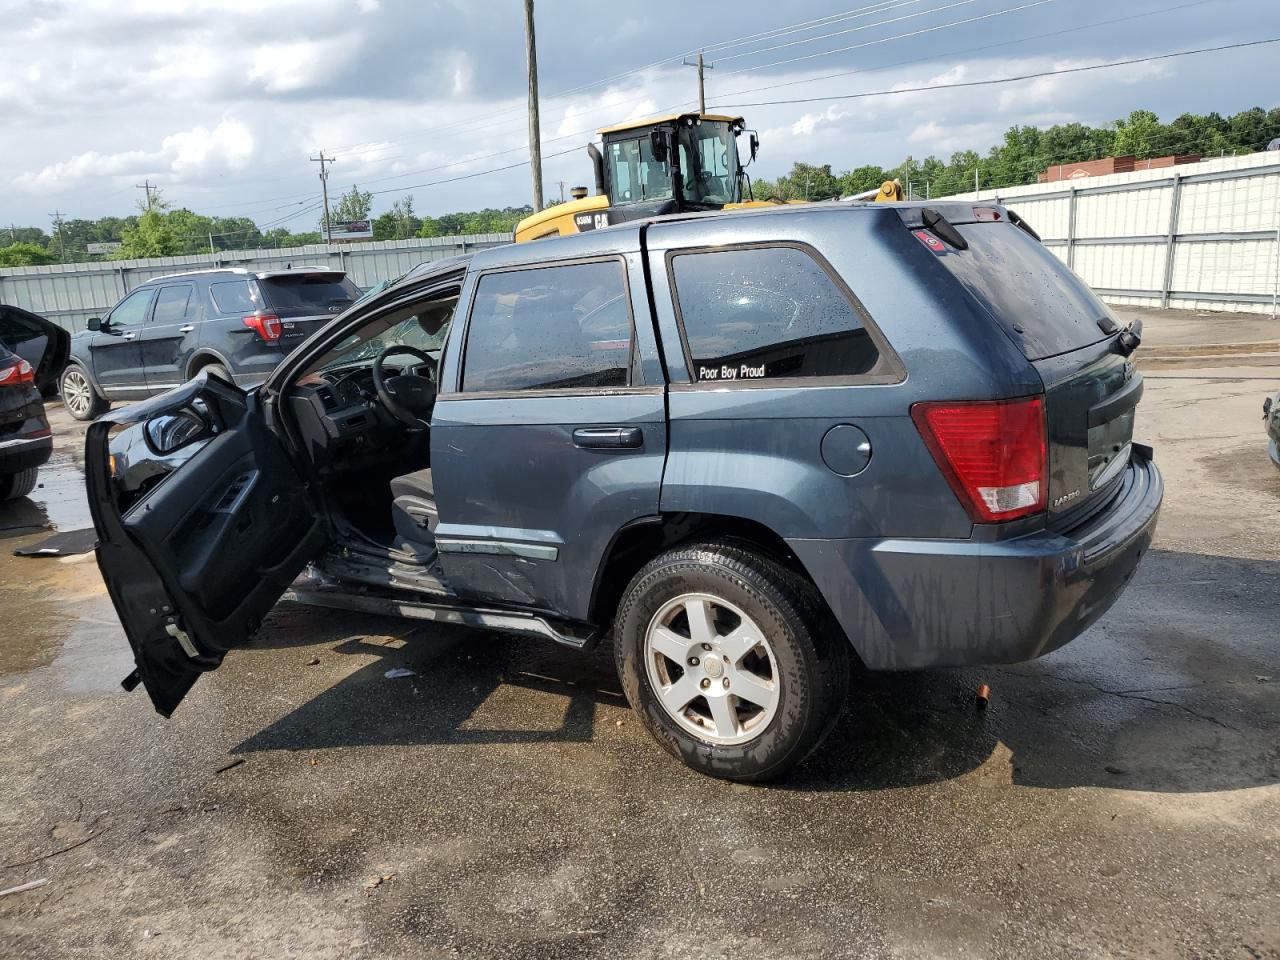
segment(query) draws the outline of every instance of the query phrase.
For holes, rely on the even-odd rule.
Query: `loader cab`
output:
[[[747,131],[742,117],[690,113],[633,121],[601,129],[602,145],[590,144],[587,149],[594,167],[595,195],[578,197],[534,213],[518,223],[513,234],[517,243],[594,230],[624,222],[673,213],[718,210],[750,200],[748,182],[738,147],[738,137],[748,132],[749,159],[754,159],[760,143],[755,133]]]
[[[611,206],[670,207],[653,212],[717,209],[742,201],[742,169],[736,139],[744,130],[743,118],[690,114],[615,126],[602,130],[604,179]]]

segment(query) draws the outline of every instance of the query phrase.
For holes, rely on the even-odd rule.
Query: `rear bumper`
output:
[[[51,436],[30,438],[20,437],[0,440],[0,475],[9,475],[42,465],[48,461],[52,453],[53,443]]]
[[[1137,451],[1111,504],[1083,525],[1063,533],[1044,531],[1004,541],[954,540],[788,540],[814,580],[867,667],[886,670],[1017,662],[1032,659],[1061,647],[1094,623],[1119,597],[1151,542],[1163,494],[1163,480],[1152,461]]]

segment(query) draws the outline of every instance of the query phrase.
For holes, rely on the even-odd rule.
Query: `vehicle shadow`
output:
[[[1280,564],[1153,550],[1128,593],[1100,623],[1068,647],[1042,660],[1012,666],[897,673],[855,672],[846,711],[821,749],[777,788],[812,791],[874,791],[969,777],[995,782],[1051,788],[1091,786],[1162,792],[1197,792],[1237,789],[1280,782],[1280,677],[1265,678],[1280,649],[1274,625],[1280,621]],[[392,645],[352,639],[331,648],[337,653],[378,658],[238,746],[236,752],[371,745],[591,742],[602,708],[625,708],[607,645],[586,655],[537,640],[363,618],[350,622],[401,634]],[[635,750],[657,750],[636,724],[629,724]],[[992,688],[988,707],[979,707],[974,694],[984,682]],[[394,666],[413,670],[415,675],[396,680],[384,676]]]

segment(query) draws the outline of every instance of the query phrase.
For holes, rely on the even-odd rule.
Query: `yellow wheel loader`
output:
[[[771,202],[751,200],[750,183],[738,150],[738,137],[747,132],[750,159],[754,161],[760,144],[755,131],[747,131],[742,117],[691,113],[633,121],[600,129],[603,151],[593,143],[586,147],[594,168],[595,195],[588,196],[586,188],[574,187],[572,200],[546,208],[520,221],[515,228],[516,243],[587,231],[631,220],[672,213],[766,206]],[[901,187],[896,181],[886,181],[878,191],[870,191],[856,199],[901,200]]]

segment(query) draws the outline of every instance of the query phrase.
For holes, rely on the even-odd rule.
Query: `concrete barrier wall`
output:
[[[309,265],[345,269],[355,283],[365,289],[385,279],[398,278],[416,265],[512,242],[511,234],[483,234],[437,238],[310,246],[282,249],[231,251],[200,255],[0,269],[0,301],[33,311],[73,331],[83,330],[89,317],[102,315],[132,288],[153,277],[214,267],[243,267],[257,271]]]

